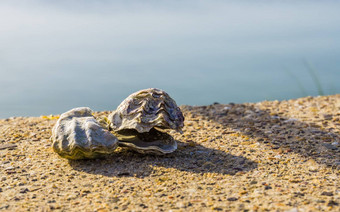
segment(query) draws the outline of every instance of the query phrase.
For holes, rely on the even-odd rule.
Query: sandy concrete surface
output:
[[[104,159],[71,161],[59,157],[51,148],[51,129],[59,116],[23,117],[16,117],[0,120],[0,211],[171,211],[333,211],[340,211],[340,94],[331,96],[309,97],[285,101],[267,101],[256,103],[234,104],[215,104],[207,106],[180,106],[186,118],[183,134],[171,132],[178,142],[178,151],[165,156],[144,155],[120,148],[111,156]],[[106,115],[110,112],[97,112],[97,116]]]

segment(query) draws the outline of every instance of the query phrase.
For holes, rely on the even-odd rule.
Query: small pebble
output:
[[[30,190],[26,188],[25,188],[21,188],[19,192],[20,193],[26,193]]]
[[[7,149],[13,149],[17,147],[17,145],[15,144],[0,144],[0,150]]]
[[[333,150],[337,150],[337,147],[331,144],[327,143],[322,143],[322,145],[328,149]]]
[[[7,167],[3,170],[12,170],[16,168],[12,166],[11,166]]]
[[[332,206],[330,207],[335,206],[339,206],[339,203],[333,200],[330,200],[327,205],[328,206]]]
[[[298,208],[293,208],[289,210],[285,210],[285,212],[299,212]]]
[[[229,201],[237,201],[239,199],[235,197],[231,197],[226,199]]]
[[[322,191],[321,195],[328,196],[333,196],[333,192],[325,192],[327,191],[323,192]]]

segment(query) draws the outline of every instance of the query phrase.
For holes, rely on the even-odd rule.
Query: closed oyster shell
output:
[[[89,159],[101,157],[113,153],[118,143],[118,139],[112,134],[101,126],[92,115],[93,111],[87,107],[78,107],[80,108],[75,108],[62,114],[54,127],[53,126],[51,139],[53,142],[53,150],[62,157],[69,159]]]
[[[184,117],[180,109],[177,105],[175,101],[164,91],[159,89],[153,88],[149,88],[134,93],[129,96],[118,106],[117,110],[111,113],[108,118],[111,123],[110,127],[115,131],[118,131],[126,129],[132,129],[136,130],[140,133],[149,132],[152,128],[156,127],[166,129],[174,129],[180,132],[184,125]]]

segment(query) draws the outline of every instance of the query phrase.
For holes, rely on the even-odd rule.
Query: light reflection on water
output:
[[[55,4],[48,1],[13,1],[0,4],[0,119],[12,116],[37,116],[43,114],[60,113],[77,106],[88,106],[95,110],[113,110],[128,94],[143,88],[155,87],[164,89],[180,104],[200,105],[213,103],[248,102],[277,99],[285,99],[318,94],[316,86],[311,77],[304,62],[308,61],[315,69],[325,94],[340,93],[340,12],[340,3],[333,1],[242,1],[215,1],[174,1],[170,3],[165,1],[152,1],[142,4],[137,1],[124,1],[112,3],[108,1],[85,1],[81,3],[74,1],[59,1]]]

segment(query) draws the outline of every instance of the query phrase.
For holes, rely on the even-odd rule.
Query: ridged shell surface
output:
[[[159,89],[153,88],[148,88],[150,89],[141,90],[130,95],[118,106],[117,110],[111,113],[108,118],[111,123],[111,127],[114,131],[118,131],[126,129],[135,129],[140,133],[149,132],[151,128],[157,127],[165,129],[174,129],[181,132],[184,125],[184,117],[180,109],[177,105],[175,101],[164,91]]]
[[[62,157],[69,159],[88,159],[101,157],[113,153],[118,144],[117,138],[107,130],[100,125],[92,115],[93,111],[87,107],[82,107],[76,108],[62,114],[54,127],[53,126],[51,139],[53,142],[53,150]]]

